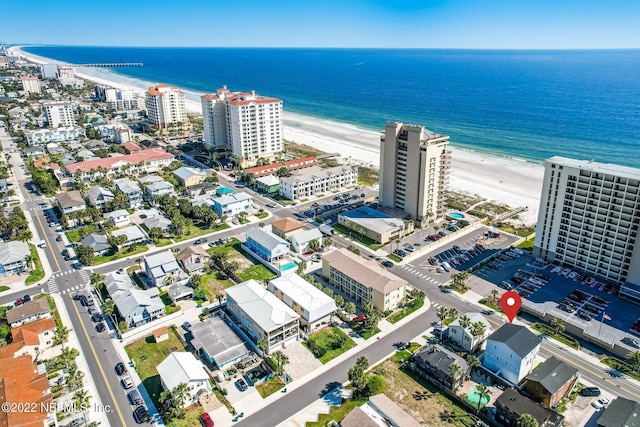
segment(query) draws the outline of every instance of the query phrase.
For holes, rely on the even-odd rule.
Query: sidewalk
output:
[[[355,343],[356,341],[356,346],[319,368],[298,379],[293,381],[286,385],[287,392],[286,394],[290,394],[311,380],[334,368],[337,365],[360,352],[365,348],[377,342],[377,339],[405,324],[421,314],[425,313],[431,306],[431,301],[426,297],[423,307],[393,325],[385,320],[380,320],[378,327],[382,330],[377,334],[368,340],[348,334]],[[281,426],[304,426],[305,422],[310,421],[315,421],[319,413],[328,413],[329,409],[329,405],[321,398],[305,408],[289,420],[285,421]],[[285,395],[285,393],[277,392],[264,399],[257,405],[253,404],[249,407],[242,407],[242,400],[235,408],[238,413],[244,412],[246,417],[273,403]],[[211,417],[216,420],[216,425],[224,427],[232,425],[233,422],[227,409],[223,407],[217,409],[210,413]],[[423,338],[420,336],[416,338],[423,342]],[[395,353],[395,351],[391,351],[389,356]],[[256,403],[254,399],[251,403]]]

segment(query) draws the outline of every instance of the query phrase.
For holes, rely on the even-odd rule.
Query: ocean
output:
[[[450,135],[452,146],[539,163],[554,155],[640,167],[640,50],[551,51],[395,49],[316,49],[212,48],[151,48],[31,46],[23,48],[27,52],[69,63],[142,62],[145,67],[115,68],[108,71],[144,81],[172,84],[197,93],[209,93],[226,84],[231,91],[255,89],[258,93],[283,99],[285,110],[320,118],[347,123],[371,130],[382,130],[387,120],[418,124],[440,133]]]

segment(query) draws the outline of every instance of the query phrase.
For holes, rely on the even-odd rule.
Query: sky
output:
[[[634,0],[410,0],[296,0],[191,0],[185,1],[149,0],[3,0],[0,4],[4,15],[0,29],[0,43],[25,44],[115,46],[308,47],[533,49],[575,49],[640,48],[640,1]]]

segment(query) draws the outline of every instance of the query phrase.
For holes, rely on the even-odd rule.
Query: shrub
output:
[[[387,386],[386,383],[382,377],[378,375],[374,375],[368,380],[367,385],[368,390],[370,395],[374,395],[379,394],[384,392]]]

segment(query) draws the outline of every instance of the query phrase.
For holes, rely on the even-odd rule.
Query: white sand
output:
[[[528,210],[519,215],[521,222],[528,225],[536,224],[544,170],[542,166],[515,159],[509,159],[462,149],[452,148],[453,154],[452,158],[451,189],[479,195],[487,200],[502,202],[514,207],[527,206]],[[308,145],[332,153],[340,153],[343,157],[355,163],[375,166],[379,166],[379,133],[347,124],[312,117],[285,111],[284,116],[284,136],[286,140]],[[154,83],[119,75],[108,70],[86,68],[75,74],[85,79],[123,89],[128,89],[141,92]],[[186,90],[187,108],[190,112],[201,113],[200,94]],[[61,62],[29,54],[13,46],[13,54],[20,54],[37,63]],[[385,124],[380,124],[381,131]]]

